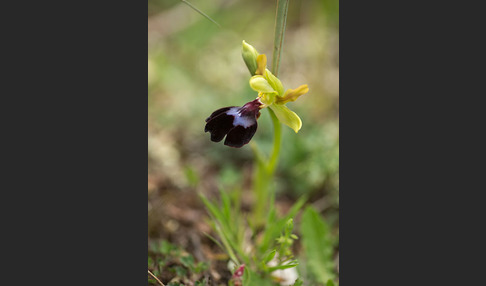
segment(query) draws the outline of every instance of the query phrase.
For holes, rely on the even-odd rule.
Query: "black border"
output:
[[[147,201],[146,183],[147,167],[147,37],[147,5],[144,1],[118,2],[34,3],[22,2],[4,9],[10,16],[3,41],[5,48],[3,66],[7,74],[2,111],[5,126],[2,138],[2,167],[3,218],[7,223],[3,224],[2,235],[4,273],[17,284],[94,285],[145,285],[147,281]]]
[[[484,223],[478,211],[484,201],[478,198],[477,190],[485,186],[478,171],[482,163],[476,153],[484,148],[484,139],[479,139],[479,133],[484,134],[484,120],[478,120],[484,105],[474,102],[479,92],[484,91],[482,80],[478,80],[478,69],[470,67],[478,65],[478,59],[485,49],[478,37],[484,24],[477,20],[484,19],[476,6],[442,4],[436,1],[413,3],[386,1],[361,2],[340,1],[340,285],[442,285],[467,284],[482,281],[478,264],[470,260],[485,237],[477,233]],[[470,164],[471,158],[480,164]]]

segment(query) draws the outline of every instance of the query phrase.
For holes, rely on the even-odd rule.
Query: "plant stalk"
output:
[[[254,214],[254,221],[256,227],[265,223],[264,215],[269,206],[269,202],[273,201],[275,196],[274,191],[273,180],[279,157],[281,142],[281,125],[274,112],[269,108],[267,108],[272,121],[274,132],[274,139],[271,154],[267,162],[263,165],[259,163],[256,168],[254,186],[257,195],[257,199]],[[284,39],[289,0],[277,0],[277,4],[275,26],[275,30],[274,45],[271,72],[276,76],[278,76],[279,67]]]
[[[284,36],[286,25],[286,21],[287,17],[289,0],[277,0],[276,19],[275,25],[274,46],[272,62],[272,67],[271,71],[277,78],[278,76],[279,66],[280,62],[282,49],[284,40]]]
[[[288,12],[289,0],[277,0],[276,19],[275,23],[274,42],[274,46],[271,71],[277,78],[278,76],[279,68],[284,40],[284,36],[286,27],[286,21]],[[268,165],[268,170],[271,176],[272,176],[274,172],[277,165],[280,150],[281,136],[281,125],[273,111],[269,108],[269,112],[272,119],[274,130],[274,142],[272,151],[270,159]]]
[[[274,172],[276,168],[280,151],[281,141],[281,125],[276,116],[274,112],[269,108],[269,113],[270,113],[274,129],[274,138],[271,156],[270,156],[267,167],[267,171],[270,176],[273,176]]]

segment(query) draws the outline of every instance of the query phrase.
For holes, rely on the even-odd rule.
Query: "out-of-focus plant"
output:
[[[292,233],[293,229],[293,218],[307,199],[304,197],[297,201],[285,216],[279,218],[276,213],[275,206],[272,205],[267,216],[266,227],[261,231],[255,232],[248,228],[245,219],[245,215],[240,211],[239,196],[232,196],[225,191],[221,191],[221,204],[210,202],[205,196],[201,195],[203,201],[207,208],[211,218],[210,223],[220,240],[207,235],[226,252],[235,267],[232,271],[236,271],[236,267],[246,264],[245,272],[251,273],[247,276],[243,276],[243,283],[249,279],[259,281],[266,278],[270,284],[273,271],[291,268],[298,265],[291,250],[292,245],[297,236]],[[265,285],[263,284],[243,284],[246,285]]]
[[[300,232],[302,237],[303,255],[300,256],[304,258],[305,264],[300,266],[308,273],[309,280],[318,282],[314,284],[325,285],[329,285],[335,278],[333,267],[334,266],[332,254],[333,254],[334,243],[331,237],[329,227],[316,210],[311,207],[308,207],[303,211],[300,228]]]

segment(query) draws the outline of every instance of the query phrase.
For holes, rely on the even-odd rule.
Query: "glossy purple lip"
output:
[[[206,120],[205,132],[210,132],[211,136],[211,141],[215,142],[219,142],[226,136],[224,143],[227,146],[239,148],[248,143],[254,135],[257,129],[257,119],[259,116],[261,103],[258,98],[248,103],[241,107],[232,106],[219,109],[213,112]]]

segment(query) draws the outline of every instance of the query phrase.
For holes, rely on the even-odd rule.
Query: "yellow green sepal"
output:
[[[300,130],[302,126],[302,122],[299,116],[294,112],[284,105],[276,104],[274,104],[269,106],[269,107],[275,114],[280,122],[288,126],[293,129],[297,134],[299,130]]]
[[[277,93],[269,83],[263,76],[259,75],[254,75],[250,80],[250,87],[254,90],[263,93]]]
[[[277,91],[277,97],[279,97],[279,95],[283,94],[284,90],[284,88],[280,80],[275,76],[267,69],[265,69],[265,77],[270,85],[271,85],[273,89]]]

